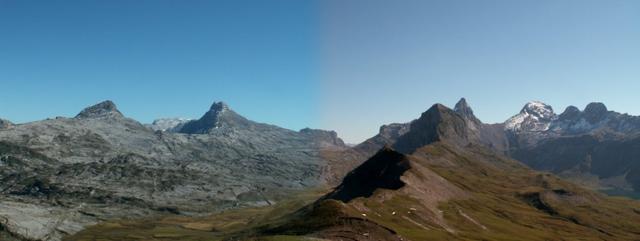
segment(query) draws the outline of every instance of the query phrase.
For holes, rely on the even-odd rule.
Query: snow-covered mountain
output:
[[[539,101],[533,101],[526,104],[520,112],[503,123],[506,131],[515,134],[522,134],[552,136],[559,136],[589,134],[595,132],[603,132],[628,135],[627,134],[640,132],[640,117],[609,111],[603,103],[595,102],[588,104],[583,111],[574,106],[567,107],[563,113],[559,115],[555,114],[551,106]]]
[[[184,124],[192,120],[193,119],[183,118],[162,118],[154,120],[152,124],[147,124],[147,126],[156,131],[171,131]]]
[[[557,119],[557,116],[554,112],[551,106],[539,101],[533,101],[526,104],[522,109],[519,114],[512,117],[505,122],[505,130],[513,132],[540,132],[547,131],[553,121]]]

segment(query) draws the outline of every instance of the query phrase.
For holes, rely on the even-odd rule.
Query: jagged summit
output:
[[[520,113],[524,113],[528,114],[533,115],[540,118],[547,118],[554,115],[554,111],[552,107],[551,106],[539,101],[531,101],[526,104],[523,108]]]
[[[461,98],[456,104],[453,111],[457,113],[467,120],[472,122],[476,124],[477,125],[481,124],[481,121],[475,116],[473,111],[472,109],[465,98]]]
[[[474,115],[473,111],[468,104],[466,99],[465,98],[461,98],[456,104],[454,108],[454,111],[464,116],[472,116]]]
[[[116,104],[109,100],[107,100],[86,108],[79,113],[75,118],[81,119],[92,118],[118,117],[123,117],[122,113],[118,110]]]
[[[222,111],[229,110],[229,106],[224,102],[220,101],[216,101],[218,102],[215,102],[211,105],[210,110],[213,111],[221,112]]]
[[[219,101],[221,102],[214,102],[211,106],[208,112],[205,113],[200,119],[191,121],[184,124],[177,132],[191,134],[205,134],[210,132],[211,130],[221,128],[248,128],[256,124],[233,111],[226,103]]]
[[[579,118],[581,113],[581,112],[577,107],[573,106],[568,106],[563,113],[559,115],[559,119],[562,120],[574,120]]]
[[[411,122],[410,127],[408,132],[398,138],[397,142],[394,144],[394,148],[400,152],[409,154],[418,148],[437,141],[445,141],[454,142],[465,146],[469,141],[473,133],[464,117],[445,106],[441,104],[435,104],[420,116],[420,118]]]
[[[551,122],[557,117],[552,107],[551,106],[539,101],[531,101],[526,104],[522,109],[519,114],[512,117],[505,122],[505,128],[510,131],[517,132],[535,132],[544,131],[548,130]]]

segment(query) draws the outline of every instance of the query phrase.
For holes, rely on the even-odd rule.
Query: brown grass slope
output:
[[[348,175],[341,186],[326,194],[322,190],[304,193],[289,201],[263,208],[239,209],[199,218],[174,216],[143,220],[108,221],[90,228],[65,240],[321,240],[559,240],[640,240],[640,202],[610,197],[578,187],[549,174],[532,171],[516,161],[505,158],[477,145],[462,147],[439,142],[418,149],[411,155],[403,155],[388,148],[384,149]]]
[[[256,229],[254,235],[280,235],[313,237],[332,240],[640,240],[640,203],[631,200],[608,197],[579,187],[549,174],[532,171],[515,161],[505,158],[477,145],[470,145],[463,148],[443,143],[436,143],[418,149],[410,156],[400,154],[390,149],[384,149],[347,176],[343,184],[316,202],[278,221]],[[397,177],[403,185],[380,186],[379,180],[393,181]],[[380,187],[371,193],[369,189],[373,186]],[[366,180],[352,180],[355,178],[366,178]]]

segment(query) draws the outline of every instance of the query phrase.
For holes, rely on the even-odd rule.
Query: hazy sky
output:
[[[502,1],[473,0],[465,1],[448,0],[438,1],[412,0],[394,1],[378,0],[354,1],[330,0],[322,6],[321,35],[323,127],[336,129],[348,142],[360,141],[376,133],[381,124],[393,122],[406,122],[418,117],[436,101],[452,107],[460,97],[466,97],[478,117],[485,122],[502,122],[519,111],[525,103],[531,100],[540,100],[552,105],[559,112],[572,103],[582,109],[590,101],[603,101],[611,109],[640,115],[640,1],[539,0],[531,1],[506,0]]]
[[[517,112],[529,100],[540,100],[553,105],[559,113],[570,103],[582,108],[590,101],[603,101],[611,109],[640,115],[640,1],[580,0],[481,1],[375,0],[231,0],[227,1],[113,0],[44,1],[0,0],[0,117],[17,122],[31,121],[59,115],[73,116],[84,107],[105,99],[113,99],[125,115],[147,123],[158,117],[200,117],[214,100],[226,101],[238,112],[253,120],[270,123],[293,129],[311,127],[337,130],[346,141],[355,143],[374,135],[383,123],[411,121],[435,102],[451,106],[461,97],[466,97],[480,119],[486,122],[501,122]]]

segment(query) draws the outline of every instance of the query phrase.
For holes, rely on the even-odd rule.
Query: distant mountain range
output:
[[[505,125],[510,142],[510,155],[535,169],[549,171],[578,182],[600,189],[609,189],[627,191],[640,191],[640,135],[640,117],[609,111],[603,103],[589,103],[583,111],[573,106],[568,107],[562,114],[556,115],[550,106],[537,102],[533,102],[526,105],[520,113],[507,121]]]
[[[555,240],[640,240],[640,202],[622,199],[614,199],[568,182],[549,174],[535,172],[507,156],[524,148],[536,148],[568,135],[587,135],[607,129],[632,131],[633,118],[611,112],[598,112],[610,116],[594,118],[590,111],[601,104],[590,104],[586,111],[570,119],[557,118],[550,107],[539,102],[528,103],[520,113],[503,124],[487,125],[480,122],[463,98],[453,110],[439,104],[434,105],[411,123],[384,125],[379,134],[354,148],[363,151],[372,150],[383,144],[373,156],[350,172],[332,192],[284,218],[284,222],[263,225],[240,235],[251,236],[301,236],[332,240]],[[559,153],[548,153],[561,161],[569,148],[553,145]],[[589,126],[582,125],[576,134],[575,123],[589,122]]]
[[[64,234],[76,232],[103,219],[119,217],[140,217],[161,213],[188,213],[209,212],[245,206],[260,206],[275,202],[292,192],[322,185],[325,181],[326,162],[319,153],[325,149],[339,150],[347,148],[334,132],[308,129],[296,131],[251,121],[239,115],[222,102],[216,102],[200,119],[174,122],[156,122],[151,128],[124,116],[110,100],[83,109],[75,118],[58,118],[22,124],[14,124],[3,120],[0,131],[0,225],[17,236],[32,240],[59,240]]]
[[[58,118],[21,124],[0,120],[0,238],[6,232],[15,237],[32,240],[56,240],[106,219],[145,217],[162,214],[191,215],[236,208],[274,205],[299,191],[335,185],[335,189],[314,203],[289,215],[277,225],[270,224],[242,233],[256,235],[299,235],[333,239],[340,237],[356,240],[365,240],[374,235],[376,240],[414,240],[447,239],[497,240],[524,233],[532,234],[530,240],[549,240],[560,235],[571,240],[597,237],[604,240],[639,240],[640,206],[634,201],[613,199],[584,188],[629,192],[640,191],[640,118],[607,110],[602,103],[591,103],[583,111],[571,106],[558,116],[549,105],[539,102],[528,102],[519,113],[503,123],[485,124],[477,118],[464,97],[452,109],[440,104],[434,105],[411,122],[383,125],[377,135],[355,146],[347,146],[334,131],[307,129],[296,131],[248,120],[221,102],[217,102],[199,119],[160,119],[147,126],[125,117],[110,100],[86,108],[73,118]],[[533,171],[527,167],[551,172],[580,185],[567,182],[550,174]]]
[[[500,138],[487,138],[501,130],[505,138],[520,131],[545,132],[549,129],[544,125],[527,120],[546,121],[543,114],[552,115],[542,103],[529,103],[520,115],[511,119],[522,123],[513,124],[486,125],[479,122],[463,98],[454,109],[438,104],[434,105],[417,119],[407,124],[395,124],[384,126],[379,134],[359,146],[360,151],[369,150],[375,145],[387,142],[367,160],[348,173],[339,185],[326,195],[275,222],[268,222],[235,235],[232,239],[283,237],[294,240],[301,237],[318,238],[324,240],[387,240],[391,241],[414,240],[640,240],[640,202],[626,199],[611,198],[561,179],[551,174],[537,172],[495,150],[508,150]]]
[[[601,189],[621,193],[631,193],[640,191],[640,117],[609,111],[603,103],[589,103],[583,112],[573,106],[568,107],[562,114],[557,115],[551,106],[538,101],[527,103],[520,112],[503,123],[493,124],[482,123],[474,114],[464,97],[456,104],[454,110],[441,105],[436,105],[416,120],[406,123],[398,123],[381,126],[379,134],[354,147],[363,156],[370,156],[385,145],[393,145],[399,152],[408,153],[425,144],[439,140],[441,133],[456,133],[455,141],[461,146],[472,142],[481,144],[497,152],[521,161],[534,169],[551,172],[594,189]],[[452,125],[454,119],[464,119],[464,125]],[[433,123],[448,123],[449,125],[438,127]]]

